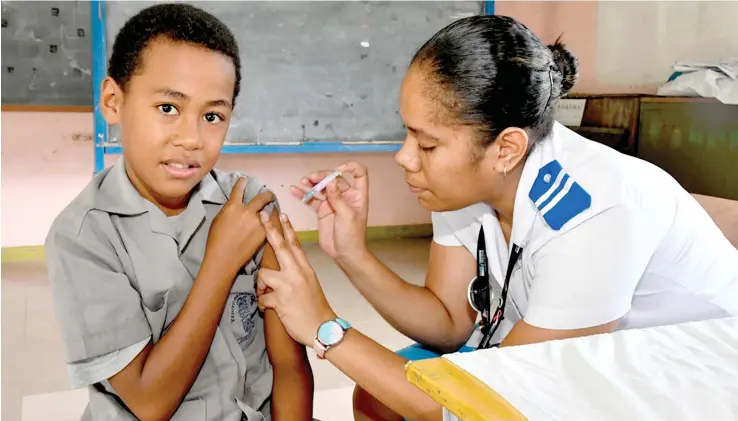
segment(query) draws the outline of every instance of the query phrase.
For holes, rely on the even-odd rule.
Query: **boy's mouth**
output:
[[[171,167],[182,169],[193,168],[194,166],[186,164],[177,163],[171,162],[173,163],[168,163],[165,165],[173,166]]]
[[[176,178],[188,178],[195,175],[199,171],[200,165],[196,161],[184,160],[173,160],[169,161],[166,161],[163,163],[165,168],[170,174]]]

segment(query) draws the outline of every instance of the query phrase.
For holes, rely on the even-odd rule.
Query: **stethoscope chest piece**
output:
[[[479,313],[489,312],[490,308],[489,307],[494,300],[494,291],[490,288],[489,281],[484,278],[476,277],[471,281],[469,282],[467,292],[467,298],[470,305],[473,309]],[[500,302],[500,298],[496,301]]]

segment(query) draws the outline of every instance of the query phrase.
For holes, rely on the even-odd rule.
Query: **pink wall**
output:
[[[580,78],[575,88],[577,92],[591,92],[598,89],[595,70],[596,62],[596,40],[594,35],[597,31],[598,4],[596,1],[576,2],[526,1],[527,2],[499,1],[495,3],[495,13],[516,18],[547,43],[552,43],[561,35],[564,43],[572,50],[579,60]]]
[[[2,247],[42,245],[48,229],[55,216],[70,202],[89,181],[93,171],[93,154],[91,141],[72,141],[74,133],[90,134],[92,130],[92,115],[85,113],[46,113],[2,112]],[[350,157],[342,154],[326,155],[292,154],[264,156],[223,155],[217,167],[230,171],[237,170],[260,177],[281,199],[284,211],[289,213],[298,231],[315,229],[315,219],[311,212],[289,196],[289,185],[298,181],[300,177],[316,169],[330,169]],[[367,165],[371,173],[370,194],[370,224],[374,226],[429,223],[429,214],[419,206],[404,184],[401,169],[394,163],[392,153],[378,154],[363,154],[351,157]],[[117,158],[110,157],[109,165]]]
[[[496,1],[495,6],[495,14],[510,16],[519,20],[547,43],[552,43],[561,35],[562,40],[573,52],[577,56],[579,63],[580,79],[572,91],[580,93],[655,93],[657,85],[631,84],[626,85],[607,83],[597,79],[597,64],[599,4],[597,0],[591,1]]]

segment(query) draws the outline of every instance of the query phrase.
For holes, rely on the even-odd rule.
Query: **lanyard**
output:
[[[511,276],[515,266],[523,250],[520,246],[513,244],[502,289],[501,294],[497,301],[497,305],[491,318],[490,314],[492,310],[491,293],[489,285],[488,260],[486,250],[486,244],[483,226],[479,234],[477,252],[477,277],[473,282],[475,285],[471,287],[470,300],[475,308],[482,313],[482,329],[483,337],[477,349],[484,349],[489,347],[491,340],[504,318],[504,311],[506,304]]]

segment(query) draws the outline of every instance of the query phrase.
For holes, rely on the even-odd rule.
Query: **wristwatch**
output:
[[[341,343],[347,330],[351,328],[351,325],[345,320],[337,317],[337,318],[325,322],[320,325],[313,343],[313,347],[319,359],[323,359],[325,352]]]

